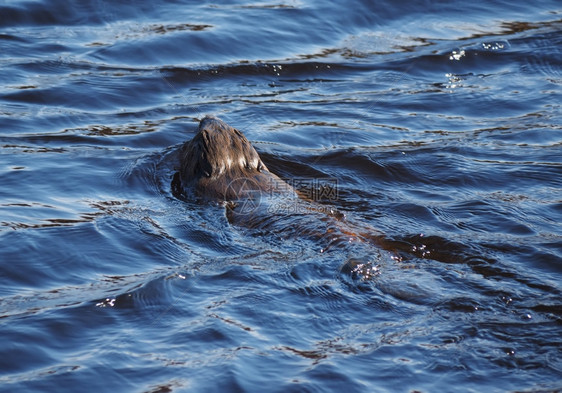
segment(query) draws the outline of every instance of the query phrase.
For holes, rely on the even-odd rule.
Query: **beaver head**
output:
[[[180,157],[180,168],[179,173],[175,175],[173,189],[181,194],[185,187],[193,187],[197,194],[207,197],[228,200],[237,199],[250,194],[255,191],[265,191],[277,186],[276,181],[282,182],[278,177],[270,172],[262,161],[254,148],[242,133],[219,119],[211,116],[207,116],[200,121],[197,133],[191,141],[185,143],[181,150]]]

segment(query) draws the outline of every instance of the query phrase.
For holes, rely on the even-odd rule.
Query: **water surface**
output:
[[[0,391],[248,392],[398,392],[554,392],[562,390],[562,113],[562,9],[557,1],[525,2],[352,1],[344,4],[323,1],[107,2],[100,0],[72,2],[56,1],[0,1],[0,354]],[[174,198],[169,184],[177,167],[177,149],[194,134],[198,120],[211,112],[246,133],[271,170],[304,190],[334,185],[338,196],[317,201],[318,211],[297,217],[272,213],[258,228],[231,224],[223,204]],[[384,245],[330,238],[329,230],[335,221],[385,240]]]

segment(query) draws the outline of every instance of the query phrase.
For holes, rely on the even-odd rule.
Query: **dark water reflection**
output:
[[[108,2],[96,0],[81,2],[0,2],[0,353],[0,391],[120,391],[151,392],[210,391],[405,391],[555,392],[562,389],[560,330],[562,322],[562,223],[561,10],[558,2],[385,2],[355,1],[344,6],[334,2]],[[177,165],[177,148],[193,135],[197,120],[212,112],[246,133],[272,171],[298,185],[337,182],[337,199],[315,201],[316,207],[302,214],[263,214],[250,225],[233,220],[223,204],[174,198],[169,185]]]

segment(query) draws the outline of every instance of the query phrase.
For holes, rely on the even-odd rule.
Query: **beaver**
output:
[[[227,217],[232,224],[268,231],[266,233],[282,233],[282,237],[307,237],[316,240],[327,240],[322,247],[323,251],[337,243],[345,243],[356,240],[365,241],[365,235],[349,229],[345,222],[344,216],[331,207],[327,208],[307,198],[300,192],[269,170],[247,138],[239,131],[216,117],[207,115],[200,121],[196,135],[181,147],[179,153],[179,171],[175,173],[172,183],[172,191],[175,196],[185,200],[195,192],[196,196],[204,199],[226,202]],[[371,242],[374,238],[372,233],[368,237]]]
[[[420,236],[396,240],[389,239],[371,226],[349,221],[346,216],[331,208],[327,209],[313,200],[308,199],[301,193],[268,169],[253,146],[242,133],[216,117],[207,115],[200,121],[196,135],[191,140],[184,143],[179,152],[179,171],[175,173],[172,182],[172,193],[179,198],[185,200],[194,192],[198,197],[225,202],[229,223],[257,229],[259,233],[277,234],[285,238],[306,237],[320,242],[321,253],[331,248],[346,249],[354,243],[354,255],[359,251],[357,246],[375,246],[380,250],[390,251],[395,259],[401,260],[407,254],[427,257],[429,251],[422,247],[414,247],[412,252],[412,245],[420,242]],[[342,271],[347,271],[362,277],[371,277],[372,271],[368,256],[364,258],[351,257],[342,267]],[[250,205],[252,210],[248,211],[241,208],[247,200],[258,202]],[[288,206],[292,209],[279,208]],[[371,254],[367,248],[367,255]],[[425,242],[431,239],[425,238]]]

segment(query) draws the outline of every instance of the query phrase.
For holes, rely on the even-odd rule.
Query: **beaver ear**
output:
[[[203,143],[205,147],[208,147],[210,143],[209,139],[208,130],[206,129],[204,129],[200,132],[203,139]]]
[[[200,163],[197,163],[193,168],[193,173],[195,178],[202,178],[200,177],[210,178],[212,173],[209,167],[209,170],[207,170],[206,165],[204,168]]]
[[[204,176],[208,178],[210,178],[212,174],[212,167],[209,163],[205,161],[205,162],[200,168],[203,175]]]
[[[242,132],[235,128],[232,128],[232,129],[236,135],[244,139],[246,139],[245,135]]]
[[[196,176],[207,177],[207,178],[211,177],[213,170],[212,166],[207,159],[205,152],[200,152],[200,154],[199,159],[198,159],[194,169],[194,175]]]

